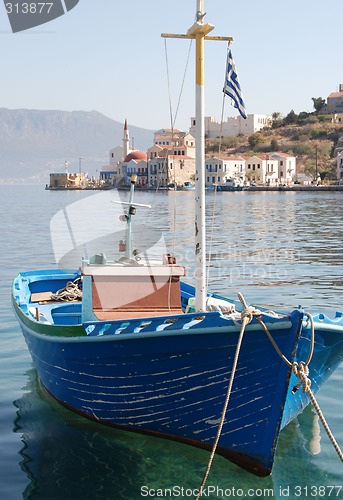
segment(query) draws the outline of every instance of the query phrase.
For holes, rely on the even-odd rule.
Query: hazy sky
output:
[[[160,32],[185,33],[194,21],[196,0],[80,0],[79,4],[68,13],[52,22],[24,32],[12,34],[4,6],[0,3],[1,107],[16,108],[98,111],[122,123],[127,118],[130,124],[154,130],[170,126],[165,44]],[[292,108],[296,113],[313,110],[312,96],[325,98],[343,82],[342,47],[343,0],[238,0],[205,0],[206,21],[215,25],[213,35],[234,36],[232,49],[248,113],[269,114],[277,111],[285,116]],[[209,41],[206,45],[206,116],[221,117],[222,97],[227,47],[226,43]],[[186,40],[169,40],[167,44],[173,113],[175,111],[184,75],[190,42]],[[194,44],[175,126],[187,131],[194,112]],[[223,117],[236,116],[237,112],[227,98]]]

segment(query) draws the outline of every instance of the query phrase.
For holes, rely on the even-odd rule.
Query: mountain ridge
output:
[[[79,158],[86,161],[83,170],[91,168],[100,170],[101,164],[107,164],[109,150],[122,144],[124,122],[117,122],[97,111],[77,111],[22,109],[12,109],[1,107],[0,112],[0,176],[1,182],[24,182],[29,180],[37,182],[48,182],[49,171],[64,170],[64,160],[69,162],[73,170],[77,170]],[[153,143],[153,131],[134,126],[129,124],[130,136],[134,138],[135,147],[144,151],[148,149]]]

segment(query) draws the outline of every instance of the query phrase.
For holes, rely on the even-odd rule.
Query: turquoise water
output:
[[[10,300],[10,287],[12,278],[21,270],[55,267],[55,257],[50,237],[50,219],[57,211],[90,194],[77,192],[48,192],[41,186],[1,186],[0,191],[1,234],[0,323],[1,332],[0,355],[0,450],[0,494],[3,499],[94,499],[193,498],[193,492],[199,488],[208,459],[208,452],[164,440],[106,428],[86,420],[59,406],[41,388],[20,330],[12,312]],[[343,193],[243,193],[207,193],[207,215],[214,228],[207,237],[212,240],[209,282],[211,290],[232,296],[239,291],[252,303],[277,308],[302,305],[306,309],[319,309],[325,312],[343,308]],[[220,457],[215,458],[208,481],[207,498],[343,498],[343,466],[310,407],[301,416],[282,431],[272,477],[262,479],[254,477]],[[155,228],[164,236],[170,250],[176,254],[178,262],[188,267],[187,279],[192,283],[194,261],[192,244],[194,221],[192,192],[137,193],[138,202],[154,204],[147,225]],[[343,448],[343,366],[341,366],[318,395],[320,405],[338,442]],[[99,225],[110,216],[113,205],[103,206],[98,216]],[[144,209],[136,216],[139,223],[148,213]],[[175,237],[170,236],[175,226]]]

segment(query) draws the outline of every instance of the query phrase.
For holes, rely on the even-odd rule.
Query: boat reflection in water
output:
[[[52,400],[39,383],[35,370],[29,370],[28,375],[27,393],[13,403],[18,409],[14,425],[14,432],[22,433],[23,446],[19,452],[23,459],[19,465],[31,481],[23,493],[23,498],[28,499],[34,498],[47,499],[63,498],[84,499],[113,498],[114,492],[116,498],[135,498],[137,494],[136,482],[144,484],[144,477],[142,473],[142,465],[146,459],[144,455],[144,438],[128,433],[97,425],[65,409]]]
[[[27,374],[28,380],[23,397],[13,402],[18,411],[14,423],[14,432],[22,434],[23,445],[19,452],[22,458],[20,465],[30,482],[23,493],[23,499],[101,499],[106,500],[110,498],[131,499],[140,498],[143,485],[151,489],[180,487],[193,490],[199,488],[202,476],[206,452],[186,445],[101,426],[70,411],[56,403],[41,386],[37,378],[36,370],[32,369]],[[312,485],[329,484],[327,471],[321,471],[315,464],[313,452],[317,453],[320,440],[317,417],[308,407],[299,418],[285,428],[281,434],[273,474],[256,482],[256,478],[218,455],[211,473],[211,484],[219,488],[240,488],[247,492],[249,488],[262,488],[273,489],[276,498],[280,498],[287,487],[293,488],[297,485],[305,486],[311,478]]]

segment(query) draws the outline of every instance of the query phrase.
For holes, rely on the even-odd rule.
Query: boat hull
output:
[[[87,417],[102,423],[135,431],[161,436],[208,449],[212,449],[221,416],[239,334],[239,327],[234,331],[227,331],[221,327],[190,330],[176,329],[150,332],[128,333],[88,336],[79,336],[81,324],[73,327],[77,336],[61,337],[56,335],[46,334],[37,330],[35,321],[28,322],[17,309],[20,323],[36,369],[43,384],[50,394],[65,406]],[[276,448],[291,373],[289,368],[279,357],[261,329],[255,327],[245,333],[224,426],[219,442],[217,452],[250,471],[261,476],[270,474]],[[301,312],[295,311],[290,326],[273,331],[274,338],[283,352],[292,359],[301,323]]]
[[[53,270],[24,273],[18,276],[13,285],[13,304],[38,374],[45,388],[60,403],[78,413],[104,424],[172,439],[208,449],[212,449],[221,417],[240,332],[240,323],[220,312],[186,313],[163,316],[100,321],[95,318],[82,323],[82,303],[41,303],[38,308],[31,301],[32,293],[41,293],[47,290],[56,291],[64,284],[79,277],[78,271]],[[280,430],[298,415],[309,402],[309,397],[300,389],[293,393],[293,389],[298,381],[287,364],[278,355],[257,320],[253,320],[246,328],[240,352],[231,395],[217,452],[251,472],[263,476],[271,472]],[[314,315],[315,331],[314,355],[309,366],[313,389],[315,393],[343,360],[343,316],[339,314],[332,320],[322,315]],[[303,318],[302,310],[295,310],[289,315],[281,316],[262,313],[270,331],[281,352],[290,360],[299,362],[307,359],[310,348],[310,322]],[[181,303],[184,311],[194,296],[194,287],[181,283]],[[41,310],[40,318],[35,318],[35,309]],[[221,299],[214,294],[212,299]]]

